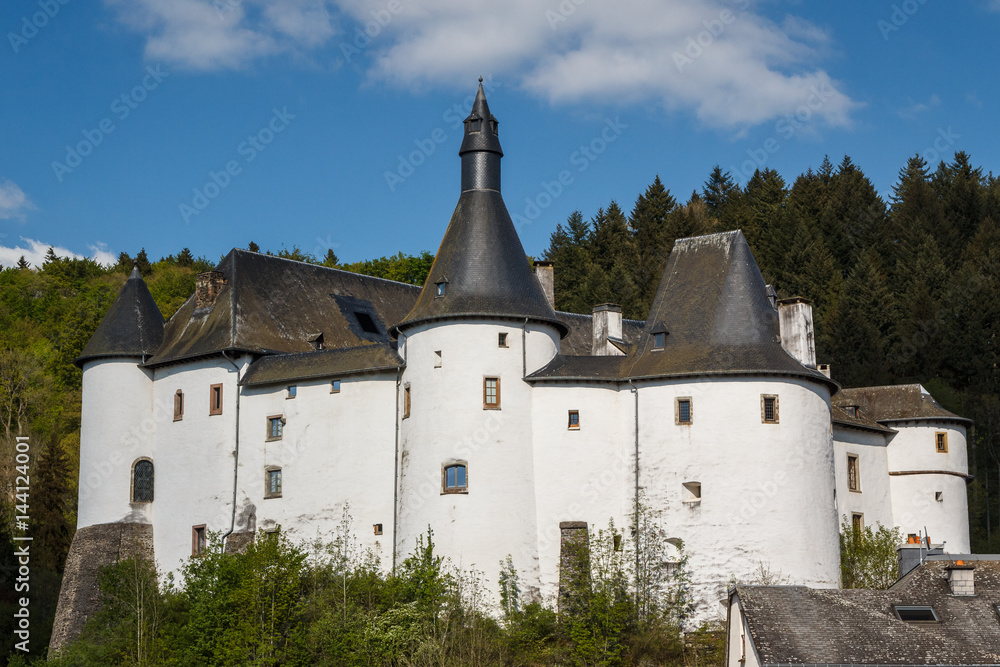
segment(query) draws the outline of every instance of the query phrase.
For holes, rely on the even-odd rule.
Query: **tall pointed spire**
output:
[[[498,136],[498,121],[490,112],[480,77],[480,82],[470,115],[464,121],[464,137],[459,151],[462,161],[462,191],[481,189],[500,191],[500,160],[503,155]]]
[[[163,338],[164,319],[139,272],[136,265],[116,298],[75,363],[81,367],[85,361],[97,358],[118,357],[133,357],[142,358],[153,354],[159,346]]]
[[[495,117],[490,112],[481,82],[471,112],[465,123],[465,133],[459,153],[462,161],[462,191],[427,280],[415,306],[396,328],[404,329],[417,323],[433,320],[465,318],[496,318],[542,322],[551,325],[565,335],[567,329],[554,312],[532,270],[500,193],[500,160],[502,156]]]

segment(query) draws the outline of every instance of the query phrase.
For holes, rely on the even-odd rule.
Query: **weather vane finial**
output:
[[[482,83],[483,82],[483,78],[481,75],[479,78],[479,83]]]

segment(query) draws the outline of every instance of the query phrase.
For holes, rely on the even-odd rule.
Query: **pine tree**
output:
[[[176,255],[176,262],[177,266],[188,268],[192,267],[194,263],[194,258],[190,249],[185,247]]]
[[[942,162],[931,178],[931,185],[941,203],[944,227],[938,237],[942,246],[942,252],[947,256],[958,256],[978,228],[986,215],[987,201],[987,193],[981,168],[973,168],[968,154],[961,151],[955,154],[953,161],[949,165]]]
[[[828,177],[828,194],[819,218],[819,225],[827,245],[834,256],[840,269],[845,275],[866,248],[875,248],[880,252],[887,252],[884,236],[886,221],[886,207],[870,180],[845,155],[837,172]]]
[[[21,270],[25,270],[30,268],[30,264],[26,260],[25,256],[21,255],[17,263],[17,268]]]
[[[56,444],[51,444],[41,452],[36,466],[34,491],[32,495],[32,517],[35,524],[33,532],[34,544],[37,548],[39,563],[58,572],[62,571],[72,537],[71,529],[66,519],[68,507],[71,505],[69,477],[71,473],[66,455]]]
[[[54,248],[50,245],[49,247],[43,261],[43,268],[44,268],[51,264],[59,261],[60,257],[54,252]]]
[[[151,271],[151,266],[144,248],[142,248],[135,258],[134,262],[142,276],[148,276]]]
[[[252,252],[258,253],[260,252],[260,248],[259,247],[255,242],[251,241],[248,246],[248,250]]]
[[[702,194],[710,215],[719,220],[724,219],[724,210],[733,197],[740,189],[735,183],[730,172],[724,172],[717,163],[713,168],[708,179],[704,183]]]
[[[113,270],[127,274],[131,272],[134,265],[132,258],[125,252],[120,252],[117,262]]]
[[[566,225],[558,224],[555,231],[551,234],[549,247],[543,255],[544,259],[554,263],[555,273],[555,296],[557,309],[568,312],[589,313],[592,306],[582,292],[583,284],[591,268],[590,247],[590,225],[583,217],[581,211],[575,211],[568,217]]]
[[[636,260],[633,265],[633,282],[637,291],[626,317],[644,318],[657,288],[668,257],[676,237],[671,231],[669,221],[671,214],[677,207],[677,201],[663,185],[660,179],[657,175],[655,180],[637,199],[628,221],[635,242]]]
[[[335,253],[332,248],[328,249],[325,257],[322,263],[324,266],[331,267],[335,267],[339,265],[339,259]]]

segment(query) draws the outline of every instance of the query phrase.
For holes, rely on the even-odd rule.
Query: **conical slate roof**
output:
[[[90,359],[112,357],[144,357],[154,353],[162,341],[164,320],[137,268],[133,268],[132,272],[113,303],[79,357],[74,362],[79,366]]]
[[[565,336],[568,329],[558,318],[545,296],[532,270],[499,190],[499,161],[502,154],[493,117],[489,110],[481,84],[472,111],[465,123],[465,135],[460,152],[462,159],[462,191],[426,282],[415,306],[396,328],[402,329],[424,321],[455,318],[524,319],[551,324]]]
[[[670,256],[660,285],[647,319],[646,331],[630,366],[626,366],[627,375],[632,378],[711,373],[776,373],[808,376],[835,386],[828,378],[795,360],[781,347],[778,314],[768,298],[766,285],[743,234],[736,231],[677,240]],[[663,349],[653,349],[653,332],[662,323],[667,331]]]

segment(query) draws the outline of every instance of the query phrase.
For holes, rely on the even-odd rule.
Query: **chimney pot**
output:
[[[201,309],[211,307],[215,302],[221,289],[226,283],[223,272],[210,271],[197,274],[196,279],[196,289],[195,293],[196,309]]]
[[[623,353],[610,343],[608,339],[623,340],[622,307],[616,304],[605,303],[594,307],[592,318],[592,354],[596,356],[617,356]]]
[[[555,310],[554,289],[554,263],[551,261],[536,260],[534,263],[534,271],[549,304]]]

